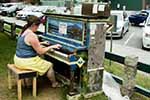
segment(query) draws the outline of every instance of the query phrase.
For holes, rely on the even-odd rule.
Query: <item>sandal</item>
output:
[[[57,88],[64,87],[62,86],[64,85],[57,82],[56,82],[52,84],[52,88]]]

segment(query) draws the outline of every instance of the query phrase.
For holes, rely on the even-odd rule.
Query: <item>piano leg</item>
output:
[[[75,81],[74,77],[75,79],[74,75],[75,75],[74,71],[71,71],[70,74],[70,81],[69,94],[69,95],[73,96],[72,95],[76,94],[76,92],[74,86],[74,79]]]
[[[72,95],[70,96],[77,94],[77,90],[75,84],[75,72],[78,66],[76,64],[72,64],[70,67],[70,84],[69,91],[69,95]],[[77,60],[77,58],[73,55],[72,54],[69,58],[70,62],[73,62]]]

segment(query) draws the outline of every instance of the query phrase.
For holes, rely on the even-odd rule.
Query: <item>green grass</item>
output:
[[[7,63],[12,63],[13,61],[13,57],[15,53],[16,43],[16,41],[14,40],[12,40],[7,36],[3,33],[0,33],[0,64],[1,62],[0,67],[0,76],[6,74],[6,67]]]
[[[0,83],[1,81],[0,86],[0,100],[7,100],[6,97],[9,98],[16,98],[16,95],[13,94],[15,93],[14,90],[9,91],[7,88],[7,66],[6,68],[7,63],[12,63],[13,61],[13,57],[15,53],[16,43],[16,41],[12,40],[6,35],[5,34],[0,32]]]
[[[22,30],[20,28],[16,28],[16,34],[18,35]]]

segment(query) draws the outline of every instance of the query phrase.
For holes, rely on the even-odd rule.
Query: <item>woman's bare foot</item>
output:
[[[54,82],[53,84],[52,82],[52,87],[55,88],[59,88],[63,86],[64,85],[57,83],[59,82]]]

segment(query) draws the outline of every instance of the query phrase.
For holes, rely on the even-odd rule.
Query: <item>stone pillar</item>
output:
[[[134,88],[136,84],[136,80],[135,76],[136,78],[137,69],[138,57],[136,56],[127,56],[125,59],[124,75],[123,78],[123,84],[121,88],[121,91],[122,95],[126,95],[130,97],[131,97],[134,92]]]
[[[4,30],[4,20],[2,19],[0,19],[0,32],[3,32]]]
[[[16,34],[16,25],[17,24],[13,23],[11,25],[11,37],[14,38],[15,38]]]
[[[95,33],[90,39],[90,45],[88,51],[88,64],[87,68],[88,78],[88,88],[89,92],[101,91],[102,87],[102,83],[103,71],[104,67],[103,65],[104,59],[105,43],[104,25],[105,24],[97,24],[96,26]]]

